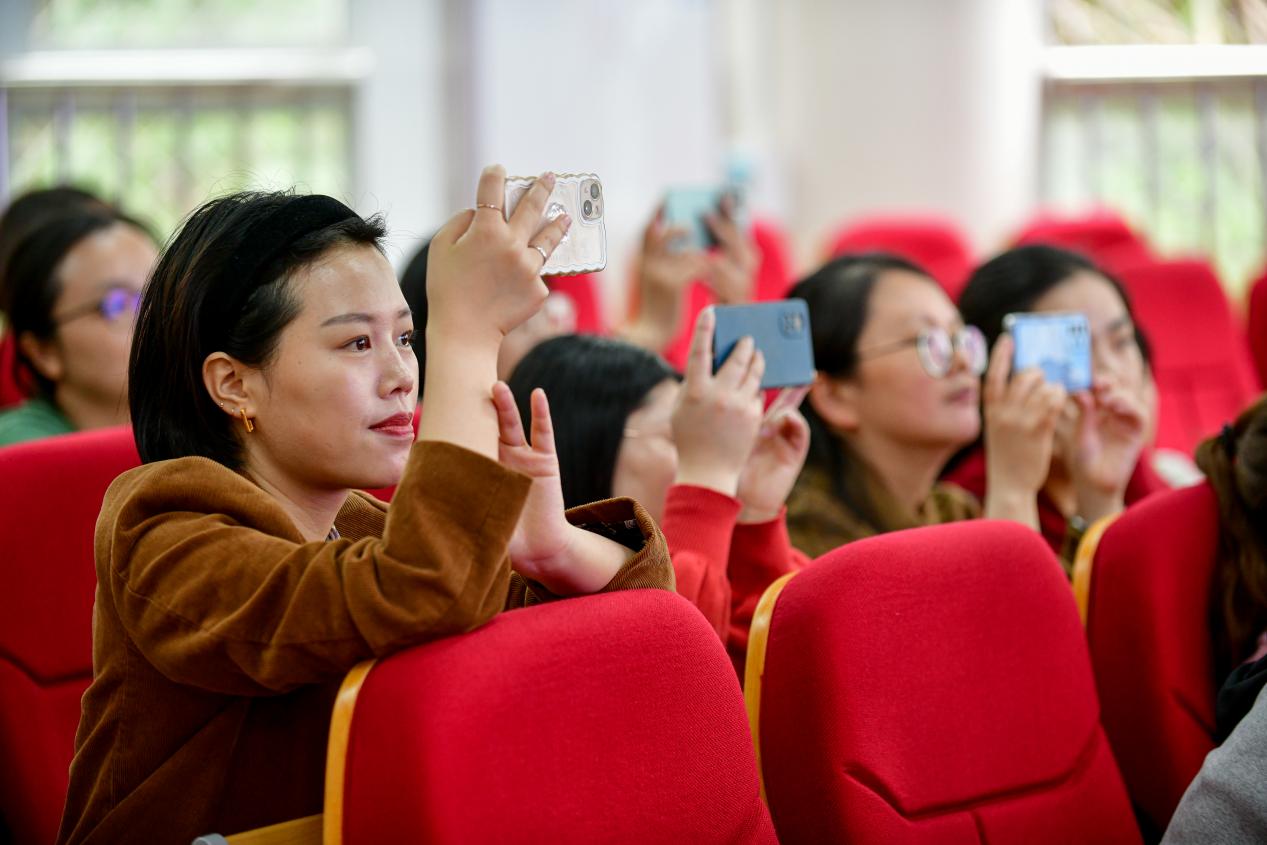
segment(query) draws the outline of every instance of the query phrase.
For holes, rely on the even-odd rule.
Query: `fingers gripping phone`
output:
[[[1014,340],[1013,373],[1028,368],[1039,368],[1048,382],[1061,384],[1071,393],[1090,389],[1092,385],[1092,360],[1090,326],[1085,314],[1071,313],[1012,313],[1004,318],[1003,327]]]
[[[575,275],[603,270],[606,266],[607,252],[604,210],[605,198],[600,178],[593,174],[557,174],[555,188],[547,201],[540,227],[565,213],[571,217],[572,225],[541,270],[543,276]],[[505,215],[508,220],[520,200],[535,180],[533,177],[507,177],[505,184]]]
[[[705,218],[709,215],[722,214],[722,201],[729,196],[736,204],[739,196],[733,189],[720,187],[676,187],[667,192],[664,204],[664,221],[667,226],[684,229],[687,235],[674,241],[670,247],[675,251],[700,251],[719,245]],[[735,205],[731,210],[742,229],[742,209]]]
[[[816,376],[811,339],[808,307],[804,300],[792,299],[752,304],[729,306],[714,306],[715,318],[713,371],[719,368],[743,336],[750,336],[765,358],[765,368],[761,388],[766,389],[811,384]]]

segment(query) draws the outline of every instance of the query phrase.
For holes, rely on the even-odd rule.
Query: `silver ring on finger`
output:
[[[529,248],[537,251],[542,256],[543,265],[548,262],[549,255],[544,248],[539,245],[528,244]]]

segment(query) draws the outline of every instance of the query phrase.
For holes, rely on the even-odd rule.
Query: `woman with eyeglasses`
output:
[[[807,463],[788,501],[788,525],[794,546],[815,556],[857,539],[901,529],[986,516],[1010,519],[1038,528],[1033,503],[1047,459],[1043,450],[1065,397],[1062,388],[1044,384],[1038,374],[1029,371],[1009,378],[1009,359],[1001,354],[987,362],[987,347],[979,330],[966,324],[940,286],[919,267],[895,256],[880,253],[837,258],[794,287],[788,296],[808,302],[818,376],[802,409],[812,433]],[[994,485],[984,503],[957,487],[938,483],[939,472],[956,451],[978,438],[982,428],[980,400],[987,364],[991,367],[985,383],[986,423]]]
[[[1117,281],[1082,255],[1046,245],[1029,245],[1009,250],[982,264],[973,273],[960,296],[959,308],[965,320],[980,328],[989,346],[1011,355],[1011,341],[1002,328],[1005,315],[1015,312],[1078,312],[1087,316],[1092,337],[1093,389],[1066,399],[1049,443],[1041,444],[1048,459],[1037,487],[1036,514],[1044,537],[1068,566],[1085,529],[1090,524],[1168,485],[1153,469],[1145,450],[1154,429],[1156,398],[1147,343],[1135,322],[1128,295]],[[988,495],[994,481],[987,468],[990,444],[987,432],[984,461],[978,448],[956,458],[945,478],[978,496]]]
[[[25,235],[15,246],[3,275],[0,304],[16,342],[14,378],[30,398],[15,408],[0,413],[0,446],[75,431],[121,424],[128,422],[127,373],[134,318],[143,285],[158,255],[151,237],[134,221],[105,207],[87,207],[54,217]]]

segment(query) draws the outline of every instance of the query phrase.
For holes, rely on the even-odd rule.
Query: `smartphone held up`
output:
[[[763,389],[801,386],[813,383],[815,372],[808,308],[804,300],[793,299],[742,305],[714,306],[715,320],[713,355],[713,370],[719,369],[741,338],[750,336],[765,358],[765,370],[761,385]]]
[[[1003,328],[1012,336],[1014,344],[1013,372],[1034,368],[1041,370],[1046,381],[1062,385],[1071,393],[1090,389],[1092,385],[1092,363],[1090,327],[1086,316],[1080,313],[1013,313],[1004,317]]]
[[[561,276],[601,271],[606,266],[607,254],[605,215],[606,199],[600,179],[592,173],[578,174],[559,173],[556,178],[555,186],[547,201],[541,222],[541,228],[564,213],[570,216],[572,225],[540,272],[544,276]],[[505,185],[505,216],[509,218],[520,200],[535,180],[531,177],[507,177]]]

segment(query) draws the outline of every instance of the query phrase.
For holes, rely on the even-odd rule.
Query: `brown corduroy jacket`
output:
[[[277,501],[244,477],[206,458],[185,458],[145,465],[120,476],[107,492],[96,532],[97,595],[94,616],[94,678],[84,697],[67,802],[58,839],[62,843],[187,843],[204,832],[232,833],[321,812],[327,733],[333,700],[343,675],[358,662],[443,636],[472,630],[502,610],[556,598],[511,571],[506,549],[527,495],[530,480],[466,449],[432,441],[415,446],[391,508],[359,492],[349,496],[335,523],[340,539],[306,543]],[[673,572],[663,538],[644,510],[630,500],[613,500],[569,511],[568,520],[635,539],[636,553],[603,591],[644,587],[673,589]]]

